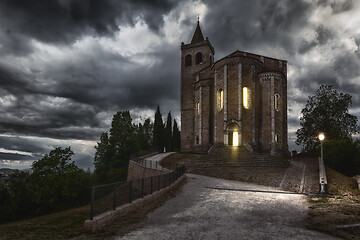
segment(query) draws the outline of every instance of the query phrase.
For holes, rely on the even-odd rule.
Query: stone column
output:
[[[226,131],[227,114],[227,65],[225,65],[224,68],[224,128],[223,126],[224,132],[224,144],[227,145],[228,145],[228,135]]]
[[[215,70],[214,77],[214,97],[215,101],[214,108],[214,144],[216,144],[217,138],[217,120],[218,104],[218,98],[217,93],[218,95],[217,84],[217,70]]]
[[[274,81],[274,76],[271,76],[271,82],[270,86],[271,90],[270,98],[271,108],[271,154],[274,154],[275,152],[275,144],[274,140],[275,132],[275,117],[274,100]]]
[[[201,146],[202,142],[202,86],[200,86],[199,93],[199,143]]]
[[[239,63],[238,66],[238,112],[239,130],[239,145],[242,145],[242,121],[241,117],[242,103],[242,63]]]

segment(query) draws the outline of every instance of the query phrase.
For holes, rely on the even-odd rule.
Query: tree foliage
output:
[[[176,120],[174,119],[172,135],[171,141],[172,151],[179,151],[180,149],[180,132],[178,128]]]
[[[9,178],[1,182],[0,189],[2,196],[0,199],[0,208],[1,214],[0,221],[5,221],[12,220],[24,217],[29,217],[54,211],[62,210],[66,208],[78,206],[89,201],[89,196],[92,183],[91,173],[78,168],[71,159],[73,152],[69,147],[64,149],[60,148],[56,148],[39,160],[33,163],[31,172],[25,172],[21,171],[11,174]]]
[[[296,143],[303,146],[303,151],[313,151],[319,143],[318,142],[317,137],[320,132],[324,132],[328,140],[350,140],[352,134],[357,133],[357,120],[356,116],[351,115],[348,110],[352,103],[351,100],[351,95],[337,92],[332,86],[322,85],[317,91],[315,96],[310,96],[304,109],[301,111],[302,115],[300,122],[301,128],[296,131],[297,137]]]
[[[161,152],[162,152],[165,145],[164,136],[164,126],[161,111],[160,113],[160,108],[158,105],[155,115],[154,125],[153,138],[153,145],[155,150]]]
[[[168,113],[168,114],[166,123],[164,131],[164,140],[166,151],[170,151],[172,148],[171,144],[172,134],[172,119],[171,112]]]

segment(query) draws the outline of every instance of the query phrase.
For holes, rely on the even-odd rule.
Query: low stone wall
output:
[[[128,172],[127,181],[131,180],[145,178],[159,175],[169,173],[169,170],[165,169],[162,170],[158,169],[154,169],[146,167],[131,160],[129,161]]]
[[[92,220],[89,219],[85,221],[84,226],[85,232],[92,233],[99,231],[101,231],[104,227],[117,219],[126,217],[130,217],[129,214],[136,209],[146,205],[153,201],[155,201],[159,198],[164,194],[178,185],[182,180],[186,178],[186,175],[184,175],[181,177],[170,186],[145,197],[141,199],[136,200],[131,203],[126,204],[119,207],[114,210],[106,212],[97,216]]]

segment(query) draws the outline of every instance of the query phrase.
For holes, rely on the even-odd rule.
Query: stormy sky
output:
[[[189,0],[51,0],[1,0],[0,8],[0,167],[29,168],[33,160],[39,159],[55,147],[71,147],[75,154],[74,159],[81,168],[93,167],[94,147],[102,132],[109,130],[112,116],[119,110],[130,110],[133,119],[138,122],[148,117],[153,117],[155,109],[159,104],[164,117],[169,110],[179,123],[180,117],[180,42],[189,43],[196,26],[198,13],[203,34],[208,37],[215,49],[215,61],[237,50],[288,60],[288,114],[290,150],[299,148],[294,144],[296,131],[299,126],[300,111],[304,107],[309,95],[313,95],[320,84],[332,84],[337,91],[351,94],[354,102],[349,112],[360,118],[360,1],[350,0],[251,0],[226,0],[222,1],[210,0],[195,1]]]

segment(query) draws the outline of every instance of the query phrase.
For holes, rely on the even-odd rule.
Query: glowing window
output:
[[[218,111],[221,111],[223,109],[224,105],[224,93],[222,89],[219,89],[218,92],[217,100],[218,106]]]
[[[196,106],[197,116],[199,116],[200,110],[200,106],[199,101]]]
[[[238,132],[233,132],[233,139],[232,143],[233,141],[233,146],[238,146],[239,144],[239,140],[238,142],[239,138]]]
[[[274,97],[274,107],[276,111],[279,111],[280,109],[280,95],[279,94],[275,94]]]
[[[244,87],[243,90],[243,106],[245,109],[249,109],[249,96],[250,98],[249,89],[246,87]]]
[[[191,66],[192,64],[192,56],[189,54],[185,56],[185,66]]]
[[[195,60],[196,64],[201,64],[202,62],[202,54],[203,53],[200,52],[196,53]]]

